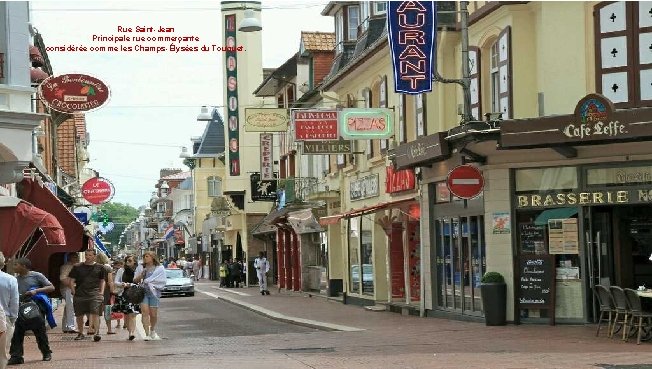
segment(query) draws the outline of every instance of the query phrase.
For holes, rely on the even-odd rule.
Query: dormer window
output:
[[[358,26],[360,23],[360,8],[357,6],[348,6],[347,9],[348,14],[347,23],[348,27],[347,28],[347,41],[352,41],[357,39]]]
[[[343,13],[342,10],[341,10],[336,13],[335,19],[336,25],[335,29],[336,37],[336,53],[343,51],[344,27]]]
[[[366,1],[361,3],[361,16],[360,33],[364,33],[368,28],[369,24],[370,11],[371,7],[371,3]]]
[[[387,2],[383,1],[374,1],[373,4],[373,13],[374,17],[376,15],[386,14],[386,10]]]

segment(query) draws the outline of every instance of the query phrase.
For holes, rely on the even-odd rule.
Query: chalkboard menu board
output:
[[[551,320],[551,324],[554,324],[555,290],[555,276],[554,255],[520,255],[518,262],[518,278],[517,301],[520,308],[548,309]]]
[[[541,225],[536,225],[532,223],[528,223],[524,224],[520,224],[519,235],[521,248],[521,252],[527,254],[538,254],[545,253],[545,226]]]

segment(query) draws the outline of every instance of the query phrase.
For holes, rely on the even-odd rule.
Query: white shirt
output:
[[[266,258],[260,258],[260,257],[255,259],[254,263],[254,267],[260,272],[267,273],[269,270],[269,264]]]
[[[12,318],[14,321],[18,315],[19,296],[17,279],[13,276],[4,272],[0,271],[0,306],[5,313],[7,317]]]

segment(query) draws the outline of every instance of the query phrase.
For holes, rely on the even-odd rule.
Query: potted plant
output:
[[[495,326],[506,325],[506,285],[503,277],[500,273],[494,272],[486,272],[481,280],[481,293],[486,325],[489,326]]]

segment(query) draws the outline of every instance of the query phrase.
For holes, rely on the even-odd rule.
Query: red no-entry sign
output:
[[[481,194],[484,186],[484,179],[482,173],[475,166],[469,165],[460,165],[450,171],[447,178],[447,186],[452,194],[462,199],[471,199]]]

